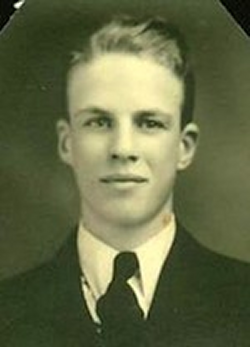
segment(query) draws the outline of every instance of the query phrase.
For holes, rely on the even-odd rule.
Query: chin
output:
[[[152,218],[151,219],[150,214],[146,214],[145,211],[135,211],[135,209],[131,209],[130,211],[117,211],[117,208],[114,215],[113,213],[111,217],[109,214],[109,220],[113,222],[111,223],[118,226],[116,227],[128,229],[130,228],[132,229],[137,228],[141,226],[146,225],[151,222]]]

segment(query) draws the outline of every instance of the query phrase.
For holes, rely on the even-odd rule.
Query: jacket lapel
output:
[[[194,342],[196,334],[196,327],[202,335],[200,328],[200,319],[199,319],[201,303],[200,298],[199,286],[197,286],[197,282],[202,274],[202,270],[198,265],[200,253],[198,244],[194,241],[182,227],[178,224],[177,234],[171,251],[164,265],[157,287],[147,322],[149,328],[147,328],[149,339],[155,341],[154,346],[165,346],[168,342],[168,346],[189,346],[188,341],[192,344]]]
[[[70,347],[70,341],[79,341],[79,345],[85,346],[96,346],[98,336],[96,333],[96,326],[92,320],[86,305],[81,286],[81,272],[77,255],[76,238],[76,231],[71,234],[71,235],[55,259],[54,266],[54,271],[56,278],[54,282],[56,285],[55,292],[60,294],[56,299],[58,303],[56,307],[56,314],[52,313],[56,318],[56,325],[59,329],[62,335],[65,346],[66,345],[65,341],[67,338]]]

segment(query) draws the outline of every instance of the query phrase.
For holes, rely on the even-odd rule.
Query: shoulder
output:
[[[186,230],[184,227],[179,225],[178,228],[176,240],[176,245],[180,250],[184,257],[188,258],[187,261],[192,265],[199,268],[203,268],[204,267],[208,269],[212,267],[218,270],[226,273],[230,276],[231,275],[235,276],[250,272],[250,263],[239,260],[222,254],[210,249],[201,243],[193,237],[191,232]],[[230,269],[232,271],[227,271]]]
[[[79,271],[75,241],[75,234],[72,233],[59,249],[53,257],[35,268],[0,282],[0,330],[15,321],[20,321],[24,316],[41,317],[55,311],[60,302],[64,302],[68,292],[73,291],[78,284]]]
[[[250,263],[231,257],[215,251],[202,244],[192,236],[190,232],[187,232],[189,240],[189,248],[195,257],[199,257],[200,262],[200,266],[205,266],[208,270],[211,266],[214,270],[216,269],[217,271],[213,271],[213,273],[218,272],[221,274],[225,273],[229,276],[237,276],[241,277],[242,274],[245,279],[245,274],[249,273],[250,269]]]
[[[48,294],[50,290],[54,271],[52,263],[47,263],[49,264],[39,266],[36,268],[21,274],[16,275],[12,278],[6,279],[0,282],[0,305],[1,309],[0,316],[0,329],[4,329],[9,327],[16,321],[23,319],[23,317],[32,312],[38,307],[45,307],[48,298]]]
[[[248,311],[250,314],[250,264],[215,252],[205,247],[192,237],[190,233],[183,228],[179,228],[180,234],[179,246],[182,260],[182,269],[187,275],[190,284],[192,281],[193,288],[195,288],[198,296],[203,295],[209,303],[209,299],[223,308],[223,304],[227,310],[231,307],[233,309]]]

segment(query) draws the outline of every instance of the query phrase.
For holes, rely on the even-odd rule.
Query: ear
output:
[[[180,171],[186,169],[192,162],[194,158],[198,142],[199,134],[199,129],[197,125],[193,123],[188,123],[184,128],[181,133],[180,147],[179,150],[179,156],[177,168]]]
[[[65,120],[62,119],[58,121],[56,125],[58,138],[58,152],[59,156],[63,162],[69,165],[72,165],[72,149],[71,128],[69,122]]]

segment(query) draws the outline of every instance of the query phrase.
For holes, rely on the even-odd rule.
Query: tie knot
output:
[[[132,252],[121,252],[115,257],[114,264],[114,278],[119,278],[126,281],[127,280],[132,277],[139,268],[139,263],[136,254]]]

